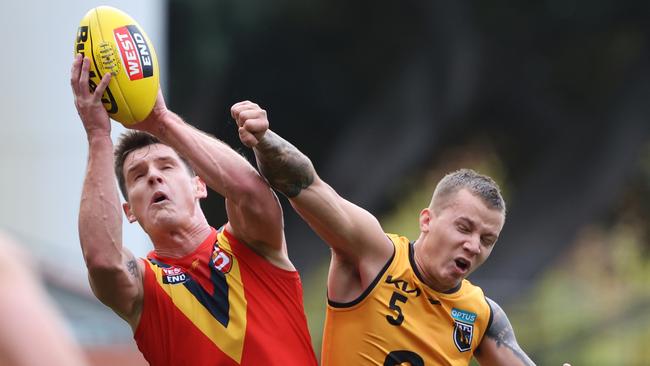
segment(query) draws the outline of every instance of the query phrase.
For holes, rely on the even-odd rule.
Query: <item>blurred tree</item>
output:
[[[343,195],[373,211],[383,212],[399,202],[403,179],[431,164],[442,150],[473,137],[495,141],[512,187],[510,218],[492,265],[479,275],[498,298],[518,293],[519,286],[509,272],[525,282],[535,276],[562,248],[578,226],[610,206],[649,131],[645,98],[648,93],[648,3],[556,1],[525,3],[465,1],[450,2],[288,1],[269,3],[256,0],[235,1],[170,1],[170,104],[189,119],[232,144],[238,145],[234,125],[229,121],[228,106],[241,99],[252,99],[269,109],[272,127],[311,156],[322,175]],[[296,262],[302,269],[321,258],[313,253],[326,255],[326,249],[291,212],[287,222],[289,242]],[[221,216],[222,206],[217,199],[206,204],[212,217]]]
[[[494,156],[491,171],[506,188],[510,214],[498,245],[489,262],[472,277],[492,297],[507,306],[542,276],[546,267],[562,257],[584,226],[607,217],[631,188],[626,184],[639,168],[636,164],[650,136],[650,107],[646,101],[650,91],[650,2],[550,0],[540,2],[420,1],[294,1],[266,2],[259,0],[184,1],[172,0],[170,4],[170,105],[193,122],[235,146],[240,146],[229,113],[230,104],[248,98],[268,109],[272,128],[302,149],[313,160],[320,174],[342,195],[383,217],[409,197],[415,182],[425,180],[434,165],[449,170],[459,168],[466,160],[451,158],[448,151],[479,148]],[[289,207],[284,207],[290,255],[304,275],[330,257],[327,249]],[[205,209],[215,224],[224,219],[221,200],[209,200]],[[431,193],[433,186],[416,188]]]

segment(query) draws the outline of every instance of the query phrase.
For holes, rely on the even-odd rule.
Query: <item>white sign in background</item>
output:
[[[87,146],[86,137],[74,107],[69,78],[77,27],[81,19],[89,9],[101,5],[114,6],[128,13],[144,28],[156,48],[162,75],[161,82],[165,84],[165,27],[165,2],[152,0],[140,1],[90,1],[72,0],[66,1],[22,0],[18,1],[4,1],[0,3],[0,32],[3,36],[3,55],[0,59],[0,84],[2,88],[0,123],[0,228],[12,233],[32,251],[36,258],[50,258],[69,271],[85,273],[78,239],[77,224],[81,188],[87,160]],[[124,243],[138,256],[144,256],[151,248],[147,237],[137,224],[130,224],[124,219]],[[125,128],[113,121],[113,138],[117,137]],[[84,275],[77,278],[85,285],[87,281]]]

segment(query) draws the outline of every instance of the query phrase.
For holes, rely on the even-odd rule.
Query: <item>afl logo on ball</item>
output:
[[[225,274],[229,273],[232,267],[232,254],[228,253],[223,250],[217,245],[215,245],[213,253],[211,258],[212,266],[217,270]]]

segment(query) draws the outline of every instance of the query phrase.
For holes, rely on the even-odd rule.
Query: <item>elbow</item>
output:
[[[233,200],[238,207],[245,210],[250,217],[262,217],[268,213],[269,207],[269,197],[273,195],[272,190],[269,186],[259,187],[255,190],[247,190],[239,192],[236,199]],[[277,201],[277,198],[273,199]]]
[[[229,191],[229,197],[226,198],[242,204],[253,204],[262,197],[261,196],[266,194],[266,191],[270,191],[271,189],[268,183],[257,173],[255,174],[237,179],[235,184],[231,185]]]

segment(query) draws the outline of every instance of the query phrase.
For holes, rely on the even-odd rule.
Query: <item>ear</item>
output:
[[[136,218],[135,216],[131,210],[130,205],[127,203],[129,202],[126,202],[122,204],[122,207],[125,214],[129,223],[132,223],[138,220]]]
[[[434,214],[430,208],[424,208],[420,213],[419,219],[419,223],[420,231],[423,232],[428,232],[430,229],[430,224]]]
[[[195,190],[196,198],[201,199],[203,199],[207,197],[207,188],[206,183],[198,176],[196,176],[192,179],[194,179]]]

